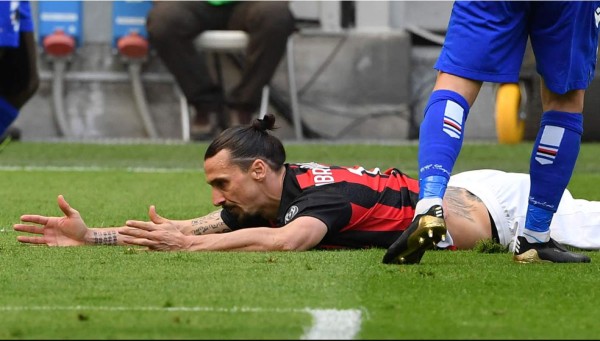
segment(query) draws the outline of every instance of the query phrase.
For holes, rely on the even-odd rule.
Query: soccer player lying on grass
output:
[[[254,120],[253,125],[233,127],[226,130],[212,142],[205,153],[204,166],[207,182],[212,188],[212,203],[220,209],[203,217],[187,220],[171,220],[158,215],[154,206],[149,207],[149,221],[127,221],[124,227],[88,228],[77,210],[73,209],[62,196],[58,196],[58,205],[65,215],[61,217],[21,215],[22,224],[14,224],[15,231],[31,233],[39,236],[22,235],[17,237],[19,242],[55,246],[95,245],[136,245],[159,251],[198,251],[221,250],[270,251],[349,248],[389,247],[412,222],[419,183],[395,168],[383,172],[378,169],[368,170],[361,167],[344,167],[311,163],[287,164],[284,148],[280,140],[267,131],[273,129],[275,117],[267,114],[263,120]],[[457,174],[451,183],[444,199],[444,210],[448,233],[446,240],[437,244],[438,248],[471,249],[480,241],[492,238],[507,248],[523,221],[528,175],[484,170]],[[593,231],[600,228],[600,204],[586,201],[574,201],[567,192],[554,222],[560,225],[552,229],[554,238],[577,247],[596,248],[600,246],[600,234]],[[569,222],[569,229],[561,228]],[[393,259],[384,262],[394,263]]]

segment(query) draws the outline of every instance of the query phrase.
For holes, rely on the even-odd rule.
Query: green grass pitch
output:
[[[95,246],[71,248],[52,248],[19,244],[12,226],[25,213],[60,215],[55,199],[60,193],[79,211],[89,226],[120,226],[128,219],[147,219],[148,206],[154,204],[160,214],[168,218],[185,219],[206,214],[214,209],[202,170],[202,157],[207,144],[100,144],[13,142],[0,151],[0,339],[596,339],[600,337],[600,289],[600,253],[590,251],[591,264],[515,264],[507,253],[431,251],[425,255],[420,265],[394,266],[380,264],[385,250],[236,253],[220,252],[176,253],[142,252],[126,247]],[[414,176],[417,168],[417,144],[398,145],[309,143],[287,145],[289,162],[313,161],[334,164],[384,168],[394,166]],[[487,168],[527,172],[531,144],[506,145],[466,143],[453,171]],[[575,197],[600,201],[600,144],[584,144],[569,188]]]

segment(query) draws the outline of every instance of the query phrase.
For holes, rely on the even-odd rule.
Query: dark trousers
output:
[[[209,73],[204,55],[194,47],[193,41],[204,30],[243,30],[249,34],[249,43],[240,81],[227,96],[225,100],[229,107],[237,110],[254,111],[259,108],[262,88],[269,83],[285,52],[287,40],[295,29],[294,18],[287,1],[241,1],[215,7],[203,1],[154,1],[154,5],[148,15],[147,26],[150,42],[167,68],[173,75],[189,103],[196,106],[221,100],[221,90],[216,86]]]
[[[37,66],[37,58],[35,38],[33,32],[20,32],[20,38],[19,47],[14,48],[10,47],[0,47],[0,95],[14,107],[19,110],[35,93],[39,86],[39,78]]]

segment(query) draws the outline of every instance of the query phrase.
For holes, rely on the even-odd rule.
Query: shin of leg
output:
[[[4,97],[0,96],[0,135],[2,135],[18,116],[18,109],[8,102]]]
[[[462,145],[464,133],[464,128],[469,108],[467,101],[459,94],[453,91],[445,90],[436,90],[432,94],[425,110],[425,116],[420,128],[419,155],[419,178],[421,183],[419,199],[435,197],[442,199],[445,188]]]
[[[579,153],[583,123],[582,114],[556,111],[548,111],[543,114],[540,130],[535,142],[530,161],[530,168],[531,186],[529,198],[529,206],[525,224],[527,230],[548,234],[553,212],[556,212],[562,196],[570,180]]]

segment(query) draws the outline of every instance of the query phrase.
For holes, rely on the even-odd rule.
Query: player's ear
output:
[[[258,180],[261,180],[266,176],[267,168],[268,167],[264,161],[260,159],[256,159],[252,164],[250,168],[250,173],[252,177]]]

